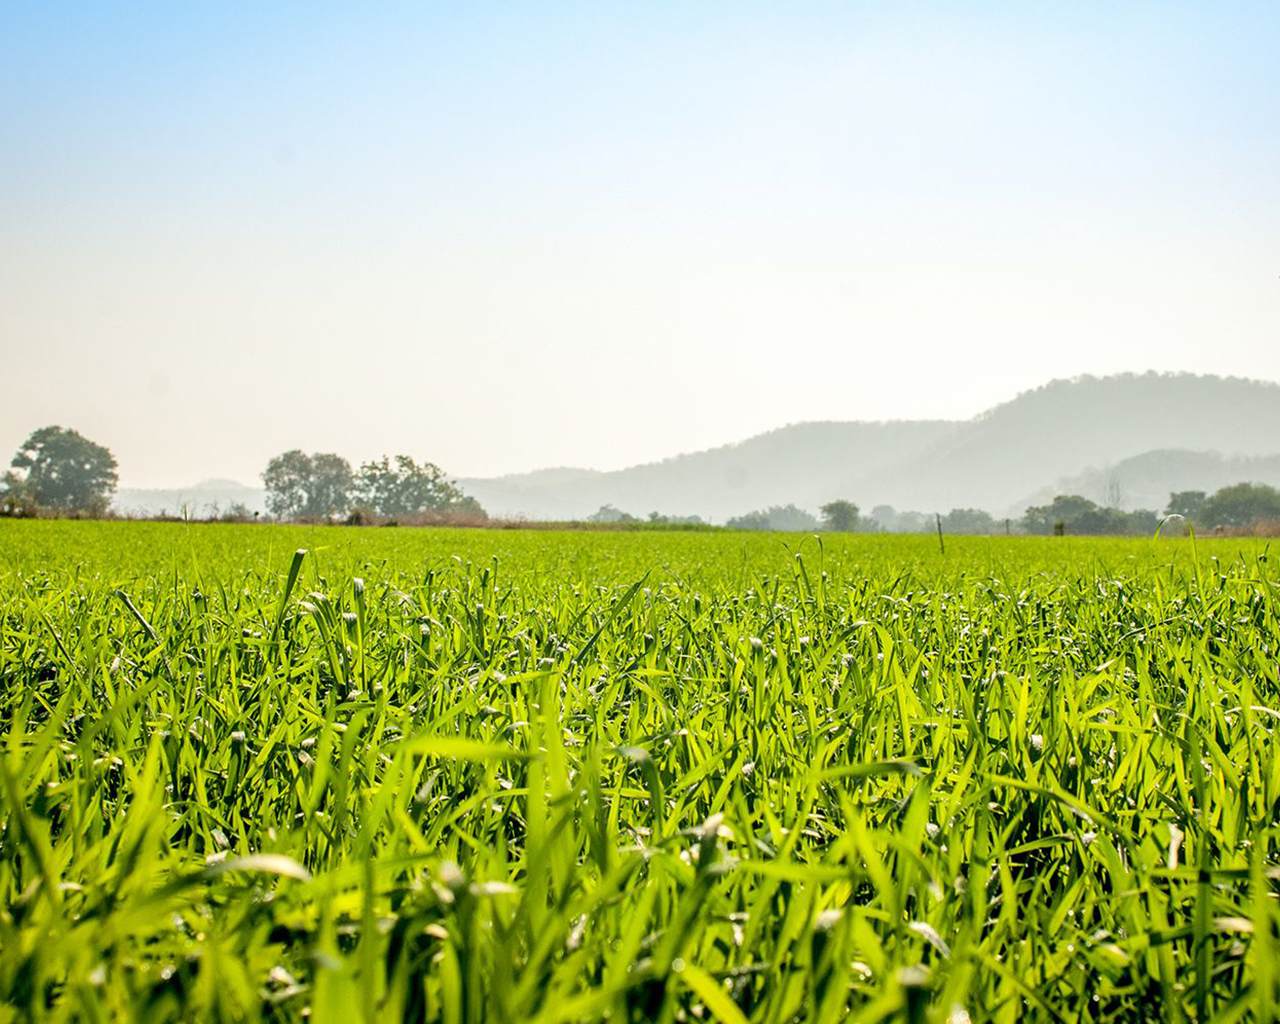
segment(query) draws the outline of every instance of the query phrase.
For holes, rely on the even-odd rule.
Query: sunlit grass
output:
[[[549,533],[0,522],[0,809],[0,1020],[691,1021],[1270,1019],[1275,1014],[1277,845],[1280,576],[1258,541],[949,539],[943,556],[934,538]]]

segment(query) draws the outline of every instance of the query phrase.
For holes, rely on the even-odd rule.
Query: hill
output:
[[[928,511],[978,507],[1003,516],[1020,514],[1030,498],[1136,457],[1168,450],[1222,453],[1221,474],[1245,470],[1229,460],[1270,455],[1280,448],[1280,385],[1234,378],[1150,373],[1053,381],[966,421],[802,423],[781,428],[738,443],[613,472],[564,470],[460,481],[493,514],[545,518],[582,518],[606,503],[640,516],[652,510],[719,520],[759,507],[792,502],[812,510],[831,498],[849,497],[867,509],[877,504]],[[1199,477],[1188,465],[1166,480],[1214,481],[1217,471]],[[1134,496],[1166,485],[1158,475],[1131,487]]]
[[[850,498],[866,509],[882,504],[928,512],[968,507],[984,509],[1000,517],[1013,516],[1060,493],[1074,493],[1127,508],[1162,508],[1171,490],[1210,490],[1245,479],[1280,485],[1280,385],[1232,378],[1151,373],[1059,380],[1020,395],[968,421],[820,422],[793,424],[736,443],[614,471],[558,467],[500,477],[461,479],[459,484],[493,516],[557,520],[585,518],[607,503],[642,518],[651,511],[718,521],[759,508],[793,503],[812,511],[833,498]],[[189,488],[164,490],[121,489],[114,507],[123,513],[208,515],[236,503],[262,511],[263,490],[227,480],[206,480]]]
[[[1175,449],[1218,452],[1233,457],[1270,455],[1280,448],[1280,385],[1223,377],[1150,373],[1057,381],[1023,394],[963,424],[925,454],[885,473],[852,481],[861,492],[898,507],[929,510],[972,506],[1006,514],[1020,514],[1026,497],[1057,481],[1156,450]]]
[[[838,484],[848,474],[867,475],[883,471],[918,456],[955,428],[947,421],[914,422],[852,423],[813,422],[783,427],[737,443],[611,472],[582,472],[576,477],[561,469],[550,483],[543,473],[520,474],[491,479],[463,479],[458,482],[492,514],[539,519],[572,519],[585,517],[607,503],[641,517],[652,511],[718,520],[758,507],[792,502],[813,508],[841,494]]]

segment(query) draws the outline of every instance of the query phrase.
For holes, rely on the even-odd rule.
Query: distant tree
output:
[[[1205,491],[1183,491],[1171,493],[1168,504],[1165,510],[1165,515],[1179,515],[1192,522],[1199,522],[1207,497]]]
[[[1147,510],[1127,512],[1114,508],[1104,508],[1079,495],[1057,496],[1050,505],[1028,508],[1020,524],[1025,533],[1040,535],[1115,535],[1153,533],[1159,520],[1154,512]]]
[[[1153,535],[1159,524],[1161,516],[1153,510],[1139,509],[1131,512],[1122,513],[1124,526],[1123,532],[1133,535]]]
[[[310,455],[295,449],[272,458],[262,476],[266,492],[266,505],[272,516],[283,519],[298,518],[317,519],[343,515],[348,510],[353,479],[350,465],[343,457],[330,453],[318,453]]]
[[[897,513],[893,506],[885,504],[881,504],[874,507],[871,511],[871,517],[879,524],[881,528],[889,532],[892,532],[897,519]]]
[[[1232,529],[1248,527],[1260,522],[1280,520],[1280,491],[1269,486],[1251,483],[1240,483],[1220,489],[1205,501],[1201,509],[1200,520],[1206,526]]]
[[[965,535],[983,535],[995,533],[996,524],[992,516],[984,510],[966,508],[964,509],[954,509],[942,517],[942,529],[947,533]]]
[[[1110,474],[1107,479],[1103,500],[1103,507],[1109,509],[1121,509],[1124,503],[1125,493],[1123,485],[1118,475]]]
[[[1058,524],[1063,524],[1064,532],[1078,532],[1071,529],[1071,525],[1083,521],[1088,522],[1090,517],[1095,516],[1100,509],[1095,503],[1079,495],[1059,495],[1049,505],[1029,507],[1025,512],[1022,521],[1022,528],[1027,533],[1035,535],[1053,535]]]
[[[220,511],[215,518],[222,522],[241,523],[251,521],[259,515],[242,502],[233,501],[225,511]]]
[[[399,455],[392,460],[387,457],[362,464],[355,482],[356,503],[373,514],[387,517],[466,511],[484,515],[478,503],[448,479],[439,466],[429,462],[417,463],[411,456]]]
[[[48,426],[35,431],[23,444],[12,459],[11,465],[17,472],[6,474],[5,482],[6,503],[28,500],[38,505],[70,511],[105,512],[118,481],[116,460],[108,449],[84,437],[76,431],[56,426]]]
[[[864,523],[863,528],[873,532],[877,529],[890,533],[912,533],[931,532],[934,528],[934,521],[931,515],[909,510],[899,512],[889,505],[878,505],[872,509],[870,523]]]
[[[338,455],[330,453],[312,454],[312,487],[307,515],[315,517],[343,516],[349,508],[353,477],[351,467],[347,460]]]
[[[916,533],[931,532],[934,527],[933,517],[925,513],[909,510],[905,510],[899,513],[896,532],[903,533]]]
[[[785,506],[774,506],[729,519],[726,524],[729,529],[740,530],[756,530],[786,532],[799,532],[819,529],[821,525],[818,519],[810,513],[790,504]]]
[[[0,478],[0,515],[8,517],[17,517],[34,515],[38,507],[33,495],[24,478],[18,474],[11,471]]]
[[[636,516],[618,509],[610,504],[604,504],[597,511],[586,518],[586,522],[614,524],[627,524],[636,523],[640,521]]]
[[[846,500],[835,500],[821,506],[820,510],[823,517],[823,525],[826,529],[837,532],[853,532],[859,527],[860,508],[853,502]]]
[[[272,516],[282,519],[300,517],[308,502],[312,473],[312,459],[302,451],[295,448],[271,459],[262,475],[265,491],[265,504]]]
[[[728,519],[725,525],[729,530],[756,531],[767,531],[771,529],[768,515],[765,511],[759,510]]]
[[[648,515],[648,522],[657,525],[704,525],[703,519],[696,515],[679,515],[665,514],[654,511]]]

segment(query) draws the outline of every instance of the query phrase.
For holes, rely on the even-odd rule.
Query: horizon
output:
[[[111,448],[129,488],[185,487],[191,476],[254,480],[272,454],[297,447],[364,458],[402,450],[468,479],[555,465],[616,469],[739,441],[792,422],[967,418],[1051,379],[1159,368],[1280,380],[1279,139],[1280,74],[1272,52],[1280,8],[1262,3],[1140,3],[1111,10],[987,3],[964,9],[811,3],[786,8],[658,5],[638,11],[573,4],[464,11],[395,7],[367,12],[221,4],[148,11],[83,3],[0,12],[8,59],[1,65],[0,320],[8,382],[0,440],[11,452],[35,427],[60,422]]]
[[[488,477],[454,473],[444,467],[447,476],[454,480],[500,480],[506,477],[521,477],[540,473],[573,472],[604,474],[651,465],[657,465],[691,455],[733,447],[758,438],[808,425],[844,425],[851,424],[884,425],[932,422],[959,425],[974,421],[1027,395],[1056,386],[1095,380],[1123,379],[1127,377],[1193,377],[1276,387],[1280,387],[1280,381],[1212,374],[1197,374],[1176,370],[1151,370],[1103,376],[1085,373],[1071,378],[1056,378],[1021,392],[965,418],[925,420],[898,418],[875,420],[809,420],[792,422],[765,429],[759,433],[702,449],[679,451],[644,462],[619,467],[605,468],[577,465],[538,465]],[[262,490],[262,481],[260,473],[248,480],[226,477],[201,477],[188,483],[151,486],[141,486],[122,481],[117,490],[179,492],[216,484],[229,484],[248,489]],[[403,453],[385,451],[358,458],[349,458],[345,452],[335,452],[357,466],[364,461]]]

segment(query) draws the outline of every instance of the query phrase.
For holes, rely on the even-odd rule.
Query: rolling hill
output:
[[[886,472],[921,455],[955,429],[953,424],[943,421],[875,423],[805,423],[780,428],[737,443],[612,472],[597,472],[547,481],[540,472],[489,479],[463,479],[458,482],[492,514],[519,516],[531,519],[581,519],[607,503],[642,517],[652,511],[681,515],[695,514],[715,522],[758,507],[791,503],[814,508],[839,492],[832,484],[847,474],[868,475]]]
[[[1136,457],[1171,449],[1215,455],[1185,462],[1169,479],[1181,488],[1218,486],[1212,482],[1248,467],[1231,465],[1230,459],[1265,456],[1280,450],[1280,385],[1234,378],[1150,373],[1060,380],[1024,393],[968,421],[806,423],[780,428],[739,443],[612,472],[556,471],[460,481],[492,514],[555,519],[584,517],[606,503],[640,516],[654,510],[674,514],[697,514],[715,521],[759,507],[792,502],[812,510],[831,498],[849,497],[865,508],[878,504],[928,511],[980,507],[1002,516],[1020,514],[1030,498],[1068,485],[1095,488],[1088,473],[1108,473]],[[1120,478],[1120,493],[1153,494],[1168,482],[1151,475],[1150,461],[1130,489]]]
[[[1011,517],[1060,493],[1079,493],[1098,501],[1117,500],[1124,508],[1162,508],[1171,490],[1211,490],[1241,480],[1280,484],[1280,385],[1234,378],[1150,373],[1053,381],[966,421],[810,422],[781,427],[737,443],[613,471],[560,467],[493,478],[465,478],[458,481],[492,516],[536,520],[583,519],[607,504],[641,517],[653,511],[671,515],[697,515],[715,523],[757,508],[793,503],[812,511],[833,498],[850,498],[866,509],[883,504],[926,512],[972,507]],[[121,489],[114,506],[125,513],[206,515],[239,501],[254,512],[263,509],[263,490],[226,480],[208,480],[185,489],[157,491]]]

